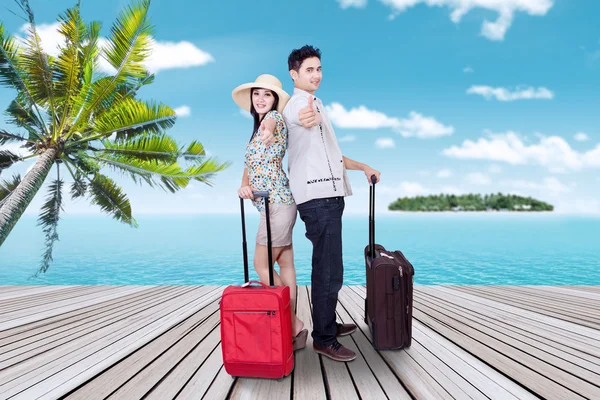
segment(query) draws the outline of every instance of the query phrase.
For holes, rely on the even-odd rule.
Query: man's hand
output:
[[[365,174],[370,185],[372,185],[372,178],[371,178],[374,174],[376,177],[376,183],[379,183],[380,179],[380,172],[368,166],[365,166],[365,168],[363,170]]]
[[[253,190],[250,186],[243,186],[238,189],[238,196],[244,199],[254,199]]]
[[[306,128],[311,128],[320,124],[322,120],[320,114],[314,110],[313,103],[313,98],[312,94],[309,98],[307,107],[299,111],[298,116],[300,123]]]
[[[274,132],[276,125],[275,120],[269,118],[265,121],[264,119],[259,128],[261,133],[260,140],[268,147],[275,142]]]

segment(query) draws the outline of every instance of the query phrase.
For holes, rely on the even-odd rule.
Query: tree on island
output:
[[[230,165],[207,157],[201,142],[193,141],[187,145],[181,145],[165,132],[177,121],[175,111],[167,105],[137,98],[138,91],[155,80],[144,65],[152,50],[152,28],[148,18],[149,0],[140,0],[123,10],[113,25],[105,45],[101,46],[100,22],[84,23],[80,14],[80,2],[60,16],[58,31],[64,40],[57,58],[44,52],[28,0],[16,0],[29,23],[27,37],[22,41],[7,34],[0,22],[0,85],[17,90],[17,94],[6,111],[8,121],[26,133],[0,131],[0,146],[12,142],[21,143],[24,155],[0,149],[0,172],[23,160],[38,158],[22,180],[19,174],[0,182],[0,246],[3,243],[55,166],[56,176],[48,186],[49,192],[38,219],[45,235],[45,247],[40,272],[45,272],[52,260],[53,245],[58,238],[57,229],[65,191],[64,175],[68,175],[74,180],[69,192],[73,199],[88,197],[89,201],[122,223],[137,227],[128,197],[117,183],[103,173],[107,167],[129,176],[137,183],[143,183],[171,192],[184,188],[193,180],[209,184],[212,177]],[[111,74],[102,73],[98,68],[101,57],[115,69]]]
[[[524,197],[510,194],[506,195],[500,193],[482,196],[479,194],[469,194],[463,195],[445,194],[399,198],[389,205],[388,209],[392,211],[507,211],[526,212],[553,211],[554,207],[547,203],[528,197]]]

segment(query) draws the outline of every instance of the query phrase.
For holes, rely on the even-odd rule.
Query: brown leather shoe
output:
[[[328,346],[321,346],[313,342],[313,348],[315,352],[321,354],[330,358],[336,361],[346,362],[354,360],[356,357],[356,353],[349,349],[345,347],[337,341]]]
[[[337,323],[337,336],[344,336],[349,335],[355,332],[357,328],[358,327],[354,324],[343,324]]]

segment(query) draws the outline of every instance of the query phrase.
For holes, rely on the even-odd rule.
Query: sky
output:
[[[237,191],[242,177],[244,148],[252,129],[252,120],[233,103],[231,90],[267,72],[278,77],[289,94],[294,88],[286,65],[290,51],[309,43],[322,51],[323,81],[317,94],[326,106],[343,154],[381,171],[381,182],[377,187],[377,210],[382,213],[397,197],[445,193],[513,193],[551,202],[559,213],[600,214],[600,27],[597,22],[600,3],[592,0],[374,0],[237,1],[227,0],[177,1],[154,0],[149,13],[155,29],[153,54],[146,65],[157,75],[154,83],[140,91],[140,98],[158,100],[177,110],[179,118],[170,132],[181,144],[199,139],[216,158],[233,164],[214,179],[214,186],[195,183],[175,194],[135,184],[127,176],[115,175],[130,198],[135,214],[238,213]],[[31,0],[42,40],[50,53],[56,50],[57,36],[54,24],[58,15],[76,2]],[[82,1],[83,19],[103,22],[102,36],[106,36],[114,19],[128,2],[124,0]],[[354,194],[347,199],[346,213],[368,213],[368,181],[361,171],[348,171]],[[24,21],[7,10],[21,14],[14,1],[0,0],[0,19],[14,35],[23,35]],[[66,214],[100,213],[84,200],[65,203]],[[0,109],[5,109],[16,93],[0,87]],[[37,215],[46,192],[41,190],[26,212]],[[3,179],[15,172],[24,173],[33,164],[29,161],[2,173]],[[0,128],[10,128],[3,119]]]

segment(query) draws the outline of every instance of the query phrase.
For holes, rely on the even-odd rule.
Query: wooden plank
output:
[[[461,309],[437,303],[429,299],[424,299],[423,295],[417,294],[414,301],[442,314],[451,315],[453,319],[459,322],[464,326],[467,326],[501,342],[507,345],[506,350],[525,353],[531,356],[557,368],[556,370],[550,370],[561,375],[565,374],[565,379],[570,380],[569,374],[586,381],[591,382],[600,381],[600,375],[586,368],[594,368],[593,364],[589,363],[582,359],[570,356],[554,347],[548,346],[538,341],[532,340],[502,327],[500,323],[487,322],[483,317],[465,314]],[[552,375],[545,375],[550,378],[559,381],[559,378]],[[574,380],[573,384],[574,386],[578,383]]]
[[[350,349],[358,353],[365,362],[370,371],[364,374],[370,378],[372,376],[376,379],[380,387],[389,399],[407,400],[412,399],[397,377],[390,369],[382,357],[373,347],[360,329],[348,338],[356,345]],[[349,302],[341,292],[339,299],[340,304],[337,308],[340,319],[346,323],[355,323],[358,327],[358,322],[349,314],[346,303]],[[362,398],[364,399],[362,387],[365,385],[357,382],[361,379],[363,372],[355,369],[353,363],[349,364],[354,379],[357,383]],[[379,393],[379,390],[375,389],[373,393]],[[361,362],[360,367],[364,367]],[[384,398],[381,394],[379,398]]]
[[[335,361],[327,357],[319,355],[326,385],[327,385],[330,398],[334,400],[339,399],[347,400],[359,398],[347,365],[349,363]],[[311,286],[307,286],[308,297],[312,305]]]
[[[217,348],[220,352],[220,331],[217,325],[206,338],[201,341],[185,358],[181,363],[176,366],[158,385],[148,394],[147,399],[154,399],[158,400],[175,398],[178,393],[188,386],[187,384],[193,376],[197,373],[205,376],[206,387],[196,387],[194,394],[196,399],[205,393],[215,376],[215,371],[218,371],[222,363],[222,357],[218,358],[214,353]]]
[[[293,374],[294,379],[293,392],[292,398],[297,399],[316,399],[314,400],[326,399],[325,385],[323,378],[319,356],[312,348],[313,342],[311,334],[312,330],[312,320],[311,307],[307,290],[305,286],[298,287],[297,316],[304,322],[304,326],[309,332],[306,344],[306,348],[295,352],[295,366]]]
[[[491,310],[504,312],[508,314],[510,318],[524,318],[547,325],[549,327],[559,328],[563,333],[568,333],[568,335],[584,343],[594,346],[598,344],[598,337],[597,330],[560,319],[554,318],[511,305],[507,304],[503,304],[474,294],[463,290],[458,290],[439,286],[434,288],[429,288],[423,287],[418,290],[425,292],[433,290],[439,293],[445,293],[467,299],[480,304],[488,306]]]
[[[202,398],[202,400],[225,399],[229,399],[228,395],[230,392],[231,388],[237,380],[237,378],[233,378],[227,374],[224,367],[221,367],[216,377],[208,390]],[[195,396],[186,397],[195,400],[199,398]],[[179,396],[176,398],[179,400]]]
[[[473,324],[480,324],[484,327],[498,332],[498,337],[509,341],[518,347],[522,342],[529,348],[534,347],[548,354],[548,357],[539,357],[548,361],[556,360],[559,366],[564,360],[574,365],[572,372],[580,368],[584,368],[596,374],[600,374],[600,359],[564,345],[562,338],[557,335],[551,335],[546,331],[539,330],[540,335],[529,333],[524,327],[518,326],[498,313],[488,312],[473,307],[463,301],[460,305],[451,301],[437,297],[418,293],[414,296],[428,306],[435,308],[442,313],[447,311],[467,319]],[[592,380],[600,379],[600,375]]]
[[[573,313],[553,307],[548,306],[546,307],[528,303],[527,301],[512,297],[509,299],[504,295],[492,291],[487,288],[477,287],[469,287],[467,292],[476,294],[480,297],[486,298],[495,302],[515,306],[536,313],[571,322],[578,325],[583,325],[595,329],[600,329],[600,322],[596,322],[594,318],[589,318],[575,312]],[[465,290],[465,288],[457,287],[456,290]]]
[[[600,293],[578,290],[572,287],[558,286],[548,287],[547,290],[556,293],[562,293],[568,296],[573,296],[579,298],[583,298],[590,301],[595,302],[600,301]]]
[[[600,309],[597,305],[578,301],[573,297],[568,297],[555,293],[548,294],[533,288],[519,287],[507,287],[503,286],[482,288],[490,293],[498,294],[508,301],[507,299],[516,300],[541,309],[553,312],[565,313],[568,315],[575,315],[587,320],[598,322],[600,319],[595,317],[600,313]]]
[[[138,399],[140,394],[153,388],[159,384],[163,387],[160,391],[164,395],[154,396],[149,396],[159,399],[163,399],[172,398],[183,386],[185,382],[181,382],[177,379],[167,379],[167,376],[186,356],[192,350],[205,339],[208,335],[219,324],[219,313],[215,312],[220,308],[217,302],[213,302],[206,310],[210,315],[206,320],[197,322],[195,327],[189,333],[184,331],[184,336],[175,339],[172,346],[161,353],[159,357],[154,360],[117,390],[110,395],[107,399]],[[219,336],[217,331],[217,335],[213,335],[212,340],[209,341],[208,346],[212,351],[218,342]],[[198,363],[198,359],[192,360],[194,364]],[[163,379],[168,382],[161,383]],[[170,387],[167,385],[171,383]]]
[[[126,321],[117,329],[100,330],[91,338],[91,342],[82,348],[80,343],[76,344],[78,349],[74,351],[66,349],[70,346],[64,346],[58,354],[49,351],[44,359],[37,358],[29,362],[25,362],[8,370],[9,380],[6,391],[9,396],[18,393],[26,398],[37,396],[57,397],[64,394],[74,387],[79,385],[106,368],[160,335],[177,323],[195,312],[206,304],[205,296],[199,296],[199,291],[197,287],[190,287],[188,292],[181,296],[170,300],[152,310],[152,314],[143,316],[136,321]]]
[[[31,297],[26,297],[8,300],[0,303],[0,316],[5,317],[12,315],[19,316],[23,315],[23,311],[27,311],[36,307],[42,307],[60,301],[68,301],[87,294],[104,292],[114,290],[118,288],[118,286],[113,287],[97,286],[99,287],[79,286],[78,286],[62,290],[39,294]]]
[[[125,318],[134,315],[139,311],[148,308],[151,304],[155,304],[171,296],[172,290],[153,296],[149,296],[138,299],[135,303],[131,304],[123,310],[116,310],[109,307],[103,308],[101,313],[97,314],[89,313],[88,317],[73,324],[64,323],[54,324],[55,329],[28,336],[23,339],[24,334],[10,337],[11,342],[1,346],[2,352],[0,355],[0,369],[6,368],[25,359],[33,357],[50,349],[60,346],[61,344],[76,340],[80,337],[110,324],[117,320]]]
[[[488,336],[469,326],[463,324],[456,320],[453,315],[443,314],[433,309],[422,306],[419,302],[415,301],[413,314],[416,319],[445,336],[450,340],[473,353],[523,385],[529,388],[542,397],[560,396],[564,398],[579,398],[593,394],[598,391],[588,383],[565,373],[539,359],[512,347],[499,340]]]
[[[188,318],[170,330],[166,332],[109,368],[79,388],[68,397],[74,400],[80,399],[84,400],[96,396],[104,398],[136,377],[138,373],[154,362],[160,356],[191,330],[207,318],[219,308],[216,302],[220,297],[221,290],[209,292],[205,299],[206,305]],[[151,386],[146,388],[151,389]]]
[[[124,320],[135,317],[139,313],[151,308],[152,306],[157,305],[175,295],[175,290],[170,292],[160,295],[153,299],[145,299],[145,302],[139,306],[121,313],[110,315],[97,323],[89,324],[82,329],[78,330],[68,330],[61,334],[35,340],[31,343],[27,345],[19,346],[19,341],[3,347],[3,352],[0,356],[0,370],[8,368],[25,360],[34,358],[38,355],[42,355],[47,352],[58,348],[62,345],[78,341],[81,338],[88,336],[101,329],[109,327],[117,321]]]
[[[378,351],[387,363],[390,368],[400,380],[411,395],[416,398],[431,399],[452,399],[449,393],[421,366],[404,350],[397,351]],[[370,330],[364,322],[364,302],[352,288],[347,287],[343,287],[340,292],[340,296],[347,310],[365,337],[372,343]]]
[[[419,341],[425,347],[460,374],[474,386],[478,388],[487,396],[491,399],[496,399],[501,400],[514,398],[517,399],[537,399],[537,397],[491,367],[426,326],[415,320],[413,323],[413,331],[415,339]]]
[[[14,299],[22,297],[30,297],[42,293],[48,293],[68,289],[74,286],[25,286],[21,287],[17,286],[10,286],[2,288],[5,290],[0,291],[0,306],[6,301],[10,299]]]
[[[222,349],[220,343],[219,344],[197,370],[181,391],[175,398],[178,400],[195,400],[200,398],[215,399],[224,399],[231,389],[236,379],[227,374],[223,367],[222,354]]]
[[[119,307],[125,305],[131,299],[137,298],[152,294],[158,291],[171,289],[168,287],[161,287],[155,286],[139,287],[131,286],[132,291],[131,294],[125,294],[112,300],[107,300],[106,302],[89,306],[61,314],[38,321],[0,331],[0,346],[7,344],[12,342],[12,337],[17,337],[17,341],[21,337],[28,337],[54,328],[77,320],[81,317],[85,316],[87,312],[94,313],[99,309],[103,309],[115,305]]]
[[[378,380],[360,351],[356,343],[351,336],[344,336],[337,339],[340,343],[357,354],[357,358],[351,362],[346,363],[357,391],[361,400],[367,400],[371,399],[376,400],[387,397]],[[338,305],[339,322],[344,323],[353,323],[353,320],[345,312],[342,306]],[[361,335],[359,332],[352,335]],[[346,314],[343,318],[341,314]]]
[[[135,290],[143,290],[139,288],[120,287],[109,291],[104,291],[100,294],[89,293],[76,299],[69,299],[51,303],[51,305],[44,306],[28,309],[23,315],[16,317],[6,314],[7,318],[0,318],[0,331],[29,323],[41,320],[92,305],[101,303],[105,301],[120,297],[125,294],[128,294]]]

